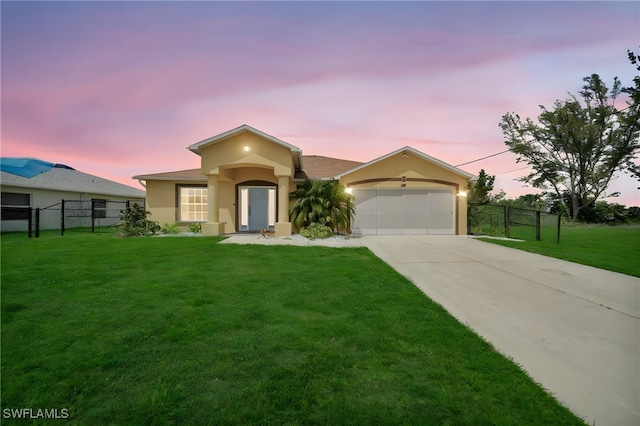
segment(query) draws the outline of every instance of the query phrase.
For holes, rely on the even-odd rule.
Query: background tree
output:
[[[486,173],[484,169],[481,169],[476,180],[468,180],[467,184],[468,190],[467,198],[468,222],[468,232],[471,234],[475,233],[475,228],[479,225],[482,220],[481,216],[481,205],[489,203],[491,200],[490,192],[494,189],[495,176],[489,175]]]
[[[527,162],[532,169],[530,174],[518,179],[537,188],[551,191],[570,213],[573,219],[578,219],[581,210],[592,205],[597,199],[606,196],[605,192],[612,178],[617,171],[628,168],[639,148],[638,135],[640,131],[636,105],[630,99],[628,108],[619,111],[614,104],[621,90],[619,81],[616,77],[610,91],[597,74],[582,79],[585,83],[580,94],[581,100],[572,94],[566,101],[556,101],[552,110],[543,107],[537,123],[528,118],[524,122],[515,112],[504,115],[500,124],[505,138],[505,143],[517,157],[517,162]],[[566,204],[564,193],[569,193],[570,203]]]
[[[525,194],[513,199],[504,198],[498,201],[497,200],[497,204],[504,205],[511,207],[530,210],[548,211],[548,204],[545,198],[545,194]]]
[[[468,205],[474,205],[485,204],[490,201],[490,193],[494,188],[495,176],[487,174],[484,169],[481,169],[476,180],[468,180]]]

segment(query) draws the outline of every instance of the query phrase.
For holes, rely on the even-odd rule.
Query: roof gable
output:
[[[336,175],[335,178],[338,179],[346,175],[370,166],[396,155],[402,153],[413,155],[426,161],[436,165],[446,170],[464,177],[467,179],[472,179],[476,177],[473,174],[466,172],[436,158],[428,155],[409,146],[404,147],[385,155],[377,158],[366,163],[363,163],[353,168]]]
[[[204,148],[235,136],[244,132],[249,132],[271,142],[281,146],[290,150],[292,155],[295,168],[300,169],[302,165],[302,156],[300,148],[267,134],[244,123],[243,125],[228,131],[198,142],[187,147],[191,151],[200,156]]]

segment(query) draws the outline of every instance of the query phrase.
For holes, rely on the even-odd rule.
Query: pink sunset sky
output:
[[[507,149],[499,127],[502,116],[509,112],[536,119],[539,109],[580,90],[585,76],[598,73],[610,87],[616,75],[624,86],[631,86],[636,71],[627,58],[627,50],[639,51],[640,39],[640,2],[153,2],[1,2],[1,152],[3,157],[33,157],[70,166],[84,172],[139,188],[135,175],[200,167],[199,158],[185,147],[245,123],[301,148],[305,155],[315,154],[366,162],[407,145],[455,166]],[[460,167],[476,175],[481,168],[496,176],[495,190],[504,190],[510,198],[537,191],[514,180],[527,172],[510,152]],[[609,188],[622,196],[607,201],[640,206],[639,182],[622,173]],[[626,100],[620,97],[615,104],[623,109]]]

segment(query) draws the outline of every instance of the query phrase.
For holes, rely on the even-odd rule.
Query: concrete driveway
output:
[[[517,363],[561,402],[589,424],[604,425],[640,425],[640,279],[483,242],[464,236],[366,236],[359,240],[380,258],[409,279],[427,295]]]

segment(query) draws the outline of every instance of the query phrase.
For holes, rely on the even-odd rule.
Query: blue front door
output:
[[[249,231],[258,231],[269,228],[269,217],[268,213],[269,203],[269,191],[267,187],[262,188],[258,187],[248,188],[248,219]]]

